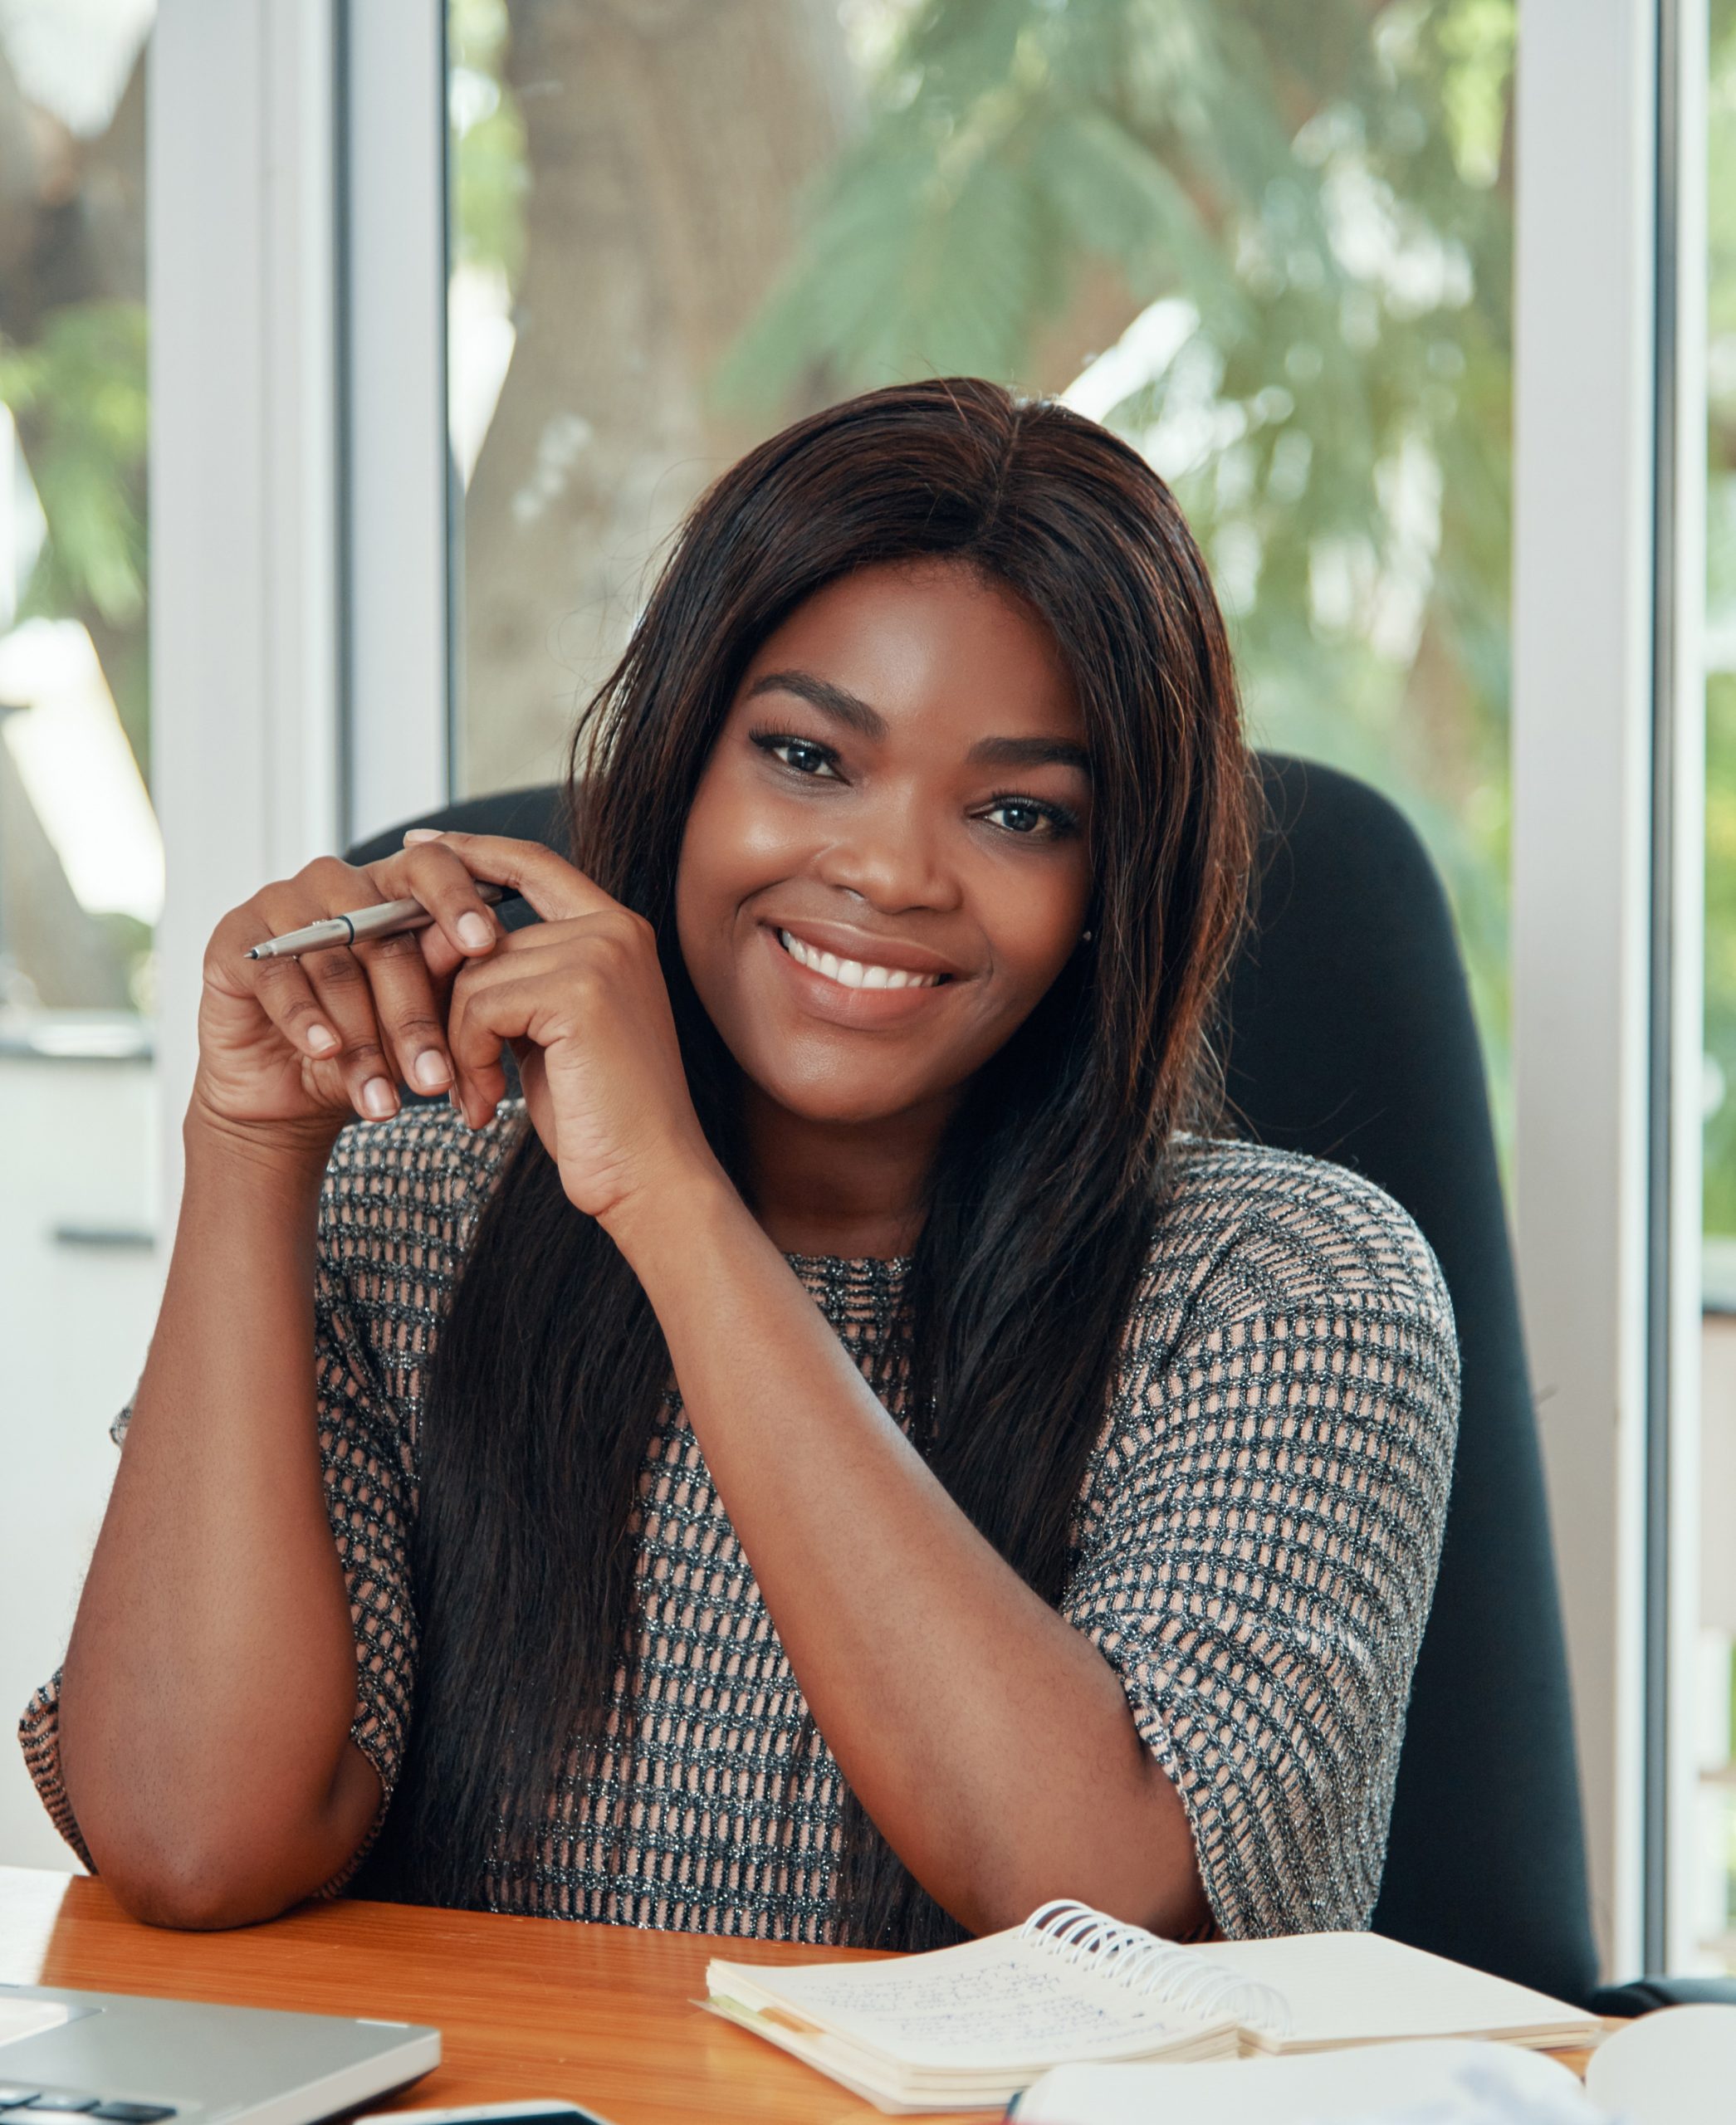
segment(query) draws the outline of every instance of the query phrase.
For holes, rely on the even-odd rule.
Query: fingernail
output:
[[[493,942],[494,932],[487,919],[479,913],[472,911],[460,917],[457,925],[457,933],[461,942],[469,949],[477,950],[485,949]]]
[[[406,831],[403,837],[405,844],[413,844],[443,838],[442,830],[428,828],[412,828]]]
[[[413,1079],[421,1089],[432,1092],[446,1087],[450,1083],[450,1072],[443,1058],[438,1051],[428,1050],[417,1056],[413,1066]]]
[[[376,1077],[367,1081],[363,1088],[360,1100],[364,1112],[371,1118],[380,1119],[389,1118],[395,1110],[396,1101],[393,1088],[384,1077]]]
[[[340,1045],[337,1035],[328,1027],[323,1024],[315,1024],[309,1028],[306,1035],[307,1044],[315,1053],[326,1054],[335,1049]]]

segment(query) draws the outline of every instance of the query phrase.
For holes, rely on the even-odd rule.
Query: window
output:
[[[457,770],[467,794],[555,778],[574,712],[619,654],[663,543],[706,482],[751,442],[804,409],[900,376],[971,371],[1068,398],[1128,435],[1174,486],[1215,569],[1259,741],[1342,765],[1390,791],[1420,825],[1450,883],[1502,1115],[1505,1115],[1512,0],[1370,7],[1359,0],[1284,10],[1250,0],[1149,9],[848,0],[817,10],[778,0],[654,10],[514,9],[500,0],[452,0],[448,16],[453,205],[448,344],[452,452],[463,487]]]
[[[148,1335],[158,1287],[153,1240],[152,940],[163,895],[163,851],[149,797],[149,603],[145,529],[144,52],[152,17],[149,0],[99,0],[71,12],[50,0],[17,0],[0,12],[0,1097],[7,1183],[0,1191],[0,1338],[8,1355],[0,1410],[0,1463],[28,1509],[12,1513],[0,1553],[0,1704],[17,1708],[57,1658],[114,1465],[106,1421],[130,1391]],[[63,1864],[66,1856],[13,1752],[0,1752],[0,1859]]]
[[[1736,7],[1714,6],[1708,111],[1707,576],[1704,633],[1706,743],[1704,1013],[1704,1258],[1699,1495],[1702,1505],[1698,1650],[1697,1819],[1694,1825],[1693,1947],[1708,1966],[1736,1970]]]

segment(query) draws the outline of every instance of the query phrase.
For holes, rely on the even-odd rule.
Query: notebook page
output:
[[[1228,1971],[1269,1984],[1286,1997],[1292,2015],[1286,2041],[1292,2044],[1347,2044],[1417,2037],[1501,2035],[1535,2029],[1601,2031],[1597,2018],[1548,1996],[1372,1933],[1333,1932],[1201,1946],[1193,1952]]]
[[[1425,2115],[1432,2125],[1450,2125],[1455,2118],[1488,2118],[1498,2097],[1538,2125],[1594,2125],[1577,2079],[1566,2067],[1538,2054],[1469,2042],[1440,2041],[1309,2054],[1293,2058],[1190,2064],[1063,2066],[1045,2075],[1016,2099],[1012,2113],[1016,2125],[1147,2125],[1160,2118],[1191,2125],[1311,2125]]]
[[[883,1963],[782,1967],[712,1963],[707,1978],[711,1993],[741,2000],[730,1977],[737,1970],[747,1977],[751,1992],[789,2005],[797,2015],[854,2044],[912,2067],[1000,2072],[1039,2069],[1062,2057],[1088,2060],[1157,2049],[1167,2040],[1186,2040],[1213,2025],[1077,1971],[1010,1931],[923,1956]]]

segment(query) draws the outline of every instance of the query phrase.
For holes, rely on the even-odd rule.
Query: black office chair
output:
[[[1417,836],[1392,804],[1350,776],[1269,755],[1260,760],[1269,816],[1262,839],[1256,918],[1235,970],[1227,1004],[1229,1094],[1240,1130],[1259,1141],[1338,1161],[1364,1173],[1406,1207],[1436,1252],[1455,1305],[1464,1368],[1462,1414],[1439,1583],[1415,1678],[1376,1927],[1394,1937],[1613,2014],[1691,1999],[1736,2000],[1736,1980],[1658,1980],[1598,1992],[1566,1658],[1541,1462],[1480,1051],[1445,896]],[[540,788],[468,801],[417,822],[566,844],[560,793]],[[400,845],[399,831],[353,850],[351,860],[369,861]]]

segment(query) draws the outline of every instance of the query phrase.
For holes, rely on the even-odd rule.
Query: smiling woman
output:
[[[1457,1355],[1440,1273],[1404,1213],[1347,1172],[1211,1140],[1210,1010],[1240,918],[1250,839],[1249,777],[1224,630],[1198,553],[1163,483],[1109,432],[1064,408],[958,379],[871,394],[809,418],[751,453],[696,508],[623,660],[575,737],[572,864],[535,844],[435,833],[362,872],[324,862],[226,916],[211,942],[175,1264],[66,1665],[26,1721],[31,1764],[55,1817],[135,1908],[174,1923],[237,1923],[362,1876],[377,1893],[622,1922],[915,1947],[1011,1922],[1057,1894],[1180,1935],[1365,1924],[1377,1891],[1406,1700],[1438,1555],[1456,1408]],[[436,918],[425,931],[290,960],[249,960],[247,945],[324,914],[408,893]],[[479,879],[519,888],[543,920],[507,935],[478,896]],[[408,1084],[450,1087],[453,1111],[394,1111]],[[504,1102],[510,1045],[525,1099]]]
[[[750,663],[710,758],[687,823],[676,905],[682,958],[706,1013],[741,1067],[761,1222],[780,1244],[809,1253],[887,1255],[914,1243],[933,1143],[959,1093],[1026,1020],[1078,948],[1091,890],[1089,767],[1082,713],[1053,633],[1028,601],[965,564],[934,561],[868,567],[844,575],[811,595],[765,640]],[[849,1146],[804,1131],[814,1171],[763,1155],[781,1115],[865,1129]],[[901,1152],[889,1149],[878,1125],[899,1116]],[[899,1038],[865,1042],[863,1033],[895,1028]]]

